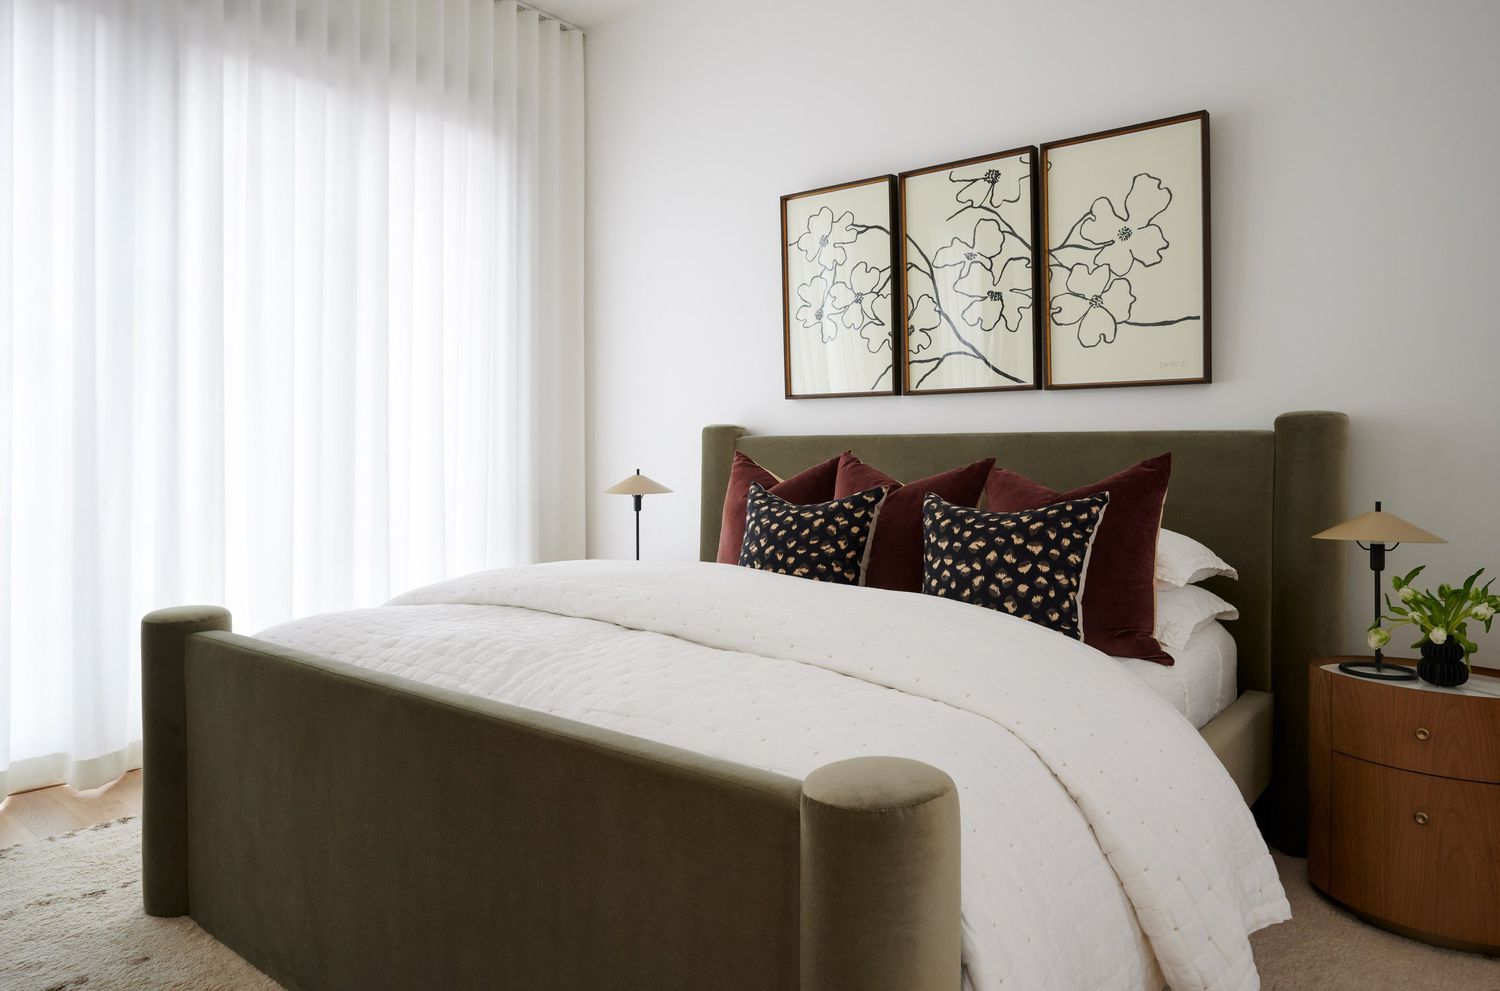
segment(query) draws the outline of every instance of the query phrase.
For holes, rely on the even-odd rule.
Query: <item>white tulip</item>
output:
[[[1398,596],[1402,602],[1410,602],[1416,598],[1417,594],[1416,590],[1410,586],[1404,586],[1399,589]]]
[[[1446,630],[1440,627],[1435,627],[1428,633],[1428,638],[1432,643],[1440,645],[1447,641],[1448,634]]]
[[[1367,644],[1373,649],[1379,649],[1384,647],[1391,639],[1391,634],[1384,629],[1376,627],[1369,630],[1367,636]]]
[[[1494,608],[1486,603],[1482,603],[1474,607],[1473,612],[1473,616],[1482,621],[1487,620],[1494,616],[1495,612]]]

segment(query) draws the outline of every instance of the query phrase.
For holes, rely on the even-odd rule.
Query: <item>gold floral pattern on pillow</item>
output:
[[[767,491],[763,486],[755,482],[747,495],[745,532],[738,563],[744,567],[839,584],[862,585],[877,516],[885,497],[885,488],[875,487],[844,498],[811,505],[795,505]]]
[[[1109,499],[1108,492],[1013,513],[992,513],[950,504],[929,492],[923,506],[924,593],[958,599],[1013,615],[1082,640],[1082,616],[1079,606],[1090,549]]]

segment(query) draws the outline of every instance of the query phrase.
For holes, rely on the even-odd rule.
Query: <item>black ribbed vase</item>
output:
[[[1470,671],[1464,660],[1464,648],[1455,640],[1450,638],[1440,645],[1425,640],[1420,647],[1421,656],[1417,666],[1417,674],[1424,681],[1439,687],[1455,687],[1463,684],[1469,679]]]

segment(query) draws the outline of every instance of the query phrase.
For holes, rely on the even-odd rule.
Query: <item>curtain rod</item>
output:
[[[551,13],[523,0],[515,0],[519,8],[535,12],[544,19],[550,19],[555,21],[565,29],[587,33],[583,28]]]

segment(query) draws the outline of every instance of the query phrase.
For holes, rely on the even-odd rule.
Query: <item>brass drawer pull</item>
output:
[[[1427,825],[1430,820],[1428,815],[1423,812],[1417,812],[1414,817],[1415,822],[1419,825]]]
[[[1429,739],[1431,735],[1429,731],[1425,728],[1418,728],[1415,732],[1416,738],[1420,741],[1425,741]]]

